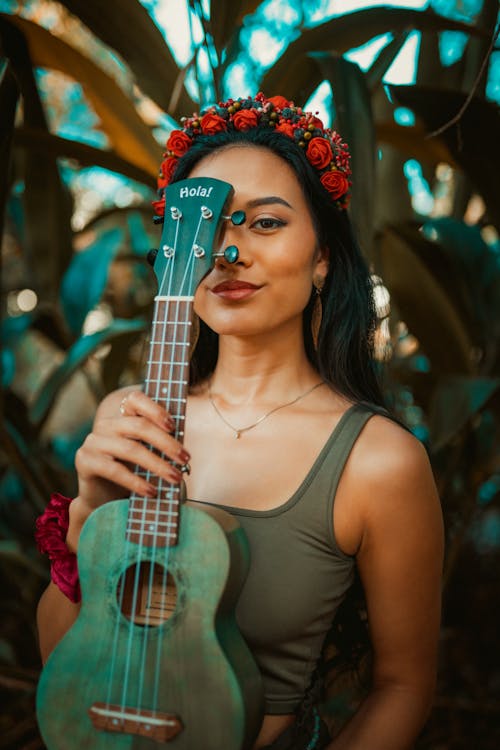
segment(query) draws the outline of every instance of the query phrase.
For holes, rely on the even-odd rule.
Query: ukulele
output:
[[[48,750],[149,750],[168,743],[175,750],[248,750],[253,744],[262,720],[262,694],[260,674],[235,622],[234,608],[248,569],[249,555],[247,540],[236,519],[224,510],[183,500],[181,488],[136,467],[136,472],[157,488],[156,499],[136,496],[103,504],[90,515],[81,532],[77,556],[83,602],[78,618],[49,657],[41,675],[37,693],[37,712],[40,730]],[[225,210],[233,191],[231,185],[215,179],[191,178],[166,187],[166,209],[160,247],[153,264],[158,283],[144,392],[167,409],[176,422],[174,437],[183,442],[189,371],[193,302],[196,287],[210,269],[215,255],[211,250],[219,236]]]

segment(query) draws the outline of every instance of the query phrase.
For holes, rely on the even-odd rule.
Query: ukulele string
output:
[[[172,286],[175,268],[179,229],[179,221],[176,221],[174,245],[174,253],[169,265],[170,270],[166,292],[166,299],[162,300],[164,315],[160,315],[160,300],[158,300],[158,312],[156,318],[156,326],[161,326],[161,336],[157,338],[157,355],[155,361],[156,368],[155,387],[148,392],[156,403],[169,402],[169,390],[174,358],[172,350],[170,354],[170,372],[167,381],[167,395],[163,394],[165,380],[164,375],[164,357],[166,348],[171,342],[167,340],[169,329],[171,323],[170,314],[172,306]],[[153,591],[159,528],[163,504],[162,497],[164,493],[162,477],[154,476],[157,488],[156,507],[156,519],[157,523],[153,523],[153,541],[150,551],[151,555],[147,593],[146,612],[143,632],[137,695],[137,706],[141,707],[145,682]],[[166,593],[165,581],[168,574],[169,545],[166,543],[163,571],[162,592]],[[149,707],[151,711],[156,712],[157,706],[153,691],[153,697]],[[156,633],[158,643],[160,643],[163,629],[160,623],[161,631]],[[150,481],[151,473],[148,469],[145,480]],[[166,494],[168,495],[171,486],[167,485]],[[165,526],[165,535],[170,527]],[[167,512],[167,523],[171,514]],[[164,454],[160,453],[160,458],[165,458]],[[175,341],[175,326],[173,340]]]
[[[175,404],[171,386],[175,384],[181,386],[177,391],[182,391],[182,376],[174,377],[174,367],[179,368],[178,358],[174,355],[174,348],[177,342],[181,300],[172,298],[172,271],[167,292],[167,305],[166,314],[162,316],[163,334],[159,360],[159,369],[156,380],[156,390],[155,399],[158,402],[164,401],[168,404]],[[163,507],[166,499],[167,510],[163,512],[167,519],[167,534],[176,512],[174,508],[174,494],[178,493],[178,489],[169,483],[164,489],[164,480],[158,476],[157,518],[161,517]],[[150,704],[153,711],[157,710],[159,689],[161,647],[165,628],[160,625],[161,630],[157,634],[157,650],[152,703]],[[193,295],[194,253],[191,253],[185,266],[183,277],[180,284],[179,298],[186,294]],[[148,592],[147,625],[149,625],[156,559],[157,552],[160,548],[157,544],[157,527],[155,526],[153,536],[152,557],[150,570]],[[143,637],[143,644],[138,694],[138,705],[141,705],[146,666],[149,627],[146,626]],[[170,546],[165,544],[163,565],[160,565],[162,578],[161,587],[163,601],[166,607],[168,586],[168,569]],[[171,353],[167,375],[163,363],[164,351],[170,345]],[[187,305],[187,319],[183,323],[183,339],[187,338],[187,325],[189,321],[189,305]],[[166,382],[167,395],[160,393],[161,387]],[[177,224],[174,251],[177,249],[177,233],[179,224]],[[194,245],[198,236],[200,222],[195,233]],[[175,251],[171,266],[174,267],[176,255]],[[174,437],[179,438],[177,424]],[[177,401],[180,407],[182,402]],[[161,457],[166,458],[162,452]]]
[[[195,258],[194,252],[191,252],[185,267],[184,275],[182,280],[180,294],[184,291],[184,296],[192,298],[194,294],[193,286]],[[184,321],[179,321],[181,301],[176,300],[177,307],[175,318],[173,338],[176,342],[178,323],[181,322],[183,330],[183,338],[187,344],[188,338],[187,334],[191,317],[191,301],[185,300],[185,317]],[[158,700],[161,664],[160,665],[161,651],[161,638],[158,637],[153,698],[153,706],[155,711],[158,704]],[[176,388],[179,396],[182,392],[182,387],[185,375],[187,385],[189,378],[189,366],[186,362],[186,356],[182,356],[182,372],[179,376],[179,388]],[[185,423],[178,418],[175,422],[174,437],[179,440],[181,429],[184,433]],[[167,592],[168,575],[167,564],[164,565],[163,570],[162,591]],[[175,379],[172,372],[174,358],[171,358],[170,372],[168,380],[169,402],[172,396],[170,392],[171,385]],[[193,242],[193,247],[198,239],[202,218],[200,217]],[[166,562],[168,562],[169,550],[168,545],[165,552]],[[179,413],[182,408],[182,403],[179,399],[178,404]],[[171,484],[168,490],[171,494],[175,491]],[[177,511],[180,515],[180,500],[177,505]],[[170,507],[173,507],[172,499],[170,499]]]
[[[150,549],[151,553],[147,594],[141,653],[136,706],[140,707],[142,703],[146,671],[146,666],[150,628],[150,624],[155,575],[158,524],[154,524],[153,539],[153,544]],[[168,331],[169,318],[168,303],[165,307],[167,314],[161,315],[162,334],[160,338],[160,358],[156,360],[157,368],[155,388],[150,391],[150,395],[157,403],[161,403],[161,378],[163,355],[167,343],[166,338]],[[156,509],[156,518],[159,522],[161,514],[162,481],[160,477],[156,477],[157,486]],[[160,316],[159,311],[156,319],[158,327],[160,324]],[[150,476],[148,471],[146,477],[149,482]]]

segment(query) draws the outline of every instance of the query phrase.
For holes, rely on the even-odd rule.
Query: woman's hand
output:
[[[139,390],[127,388],[113,393],[106,397],[97,410],[93,429],[77,452],[75,464],[78,476],[78,496],[70,505],[70,527],[67,540],[68,546],[75,549],[80,529],[87,516],[96,508],[110,500],[128,496],[131,492],[143,496],[154,497],[156,492],[155,486],[147,477],[159,477],[171,483],[180,483],[182,478],[180,469],[170,463],[169,459],[179,465],[188,463],[190,456],[180,443],[173,437],[174,423],[166,410]],[[134,473],[135,464],[141,467],[143,476]]]

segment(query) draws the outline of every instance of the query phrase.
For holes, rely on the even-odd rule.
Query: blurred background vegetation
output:
[[[222,98],[256,93],[281,94],[320,112],[325,123],[336,126],[352,147],[354,178],[351,216],[372,269],[379,317],[377,352],[391,405],[429,450],[440,492],[448,531],[439,686],[433,713],[417,745],[420,750],[496,750],[500,746],[499,581],[500,509],[498,443],[500,296],[500,203],[497,190],[500,171],[500,47],[497,40],[498,0],[411,0],[385,4],[347,0],[81,0],[0,0],[0,233],[2,237],[2,436],[0,456],[0,748],[42,748],[34,714],[34,692],[39,668],[34,621],[36,602],[48,579],[48,567],[33,545],[33,523],[54,490],[74,494],[73,455],[90,427],[97,402],[113,387],[139,381],[155,283],[144,256],[160,239],[151,219],[156,175],[165,139],[182,116]]]

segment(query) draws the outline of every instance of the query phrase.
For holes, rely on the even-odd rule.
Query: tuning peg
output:
[[[222,218],[226,220],[231,220],[234,226],[239,226],[243,224],[246,220],[246,213],[242,210],[238,210],[229,215],[224,215]]]
[[[231,264],[235,263],[238,259],[239,255],[239,250],[235,245],[231,245],[227,247],[226,246],[225,250],[217,253],[213,253],[214,258],[220,257],[224,257],[227,262]]]
[[[148,251],[148,252],[146,256],[148,263],[152,266],[154,266],[155,260],[158,253],[158,249],[154,248],[153,248]]]

